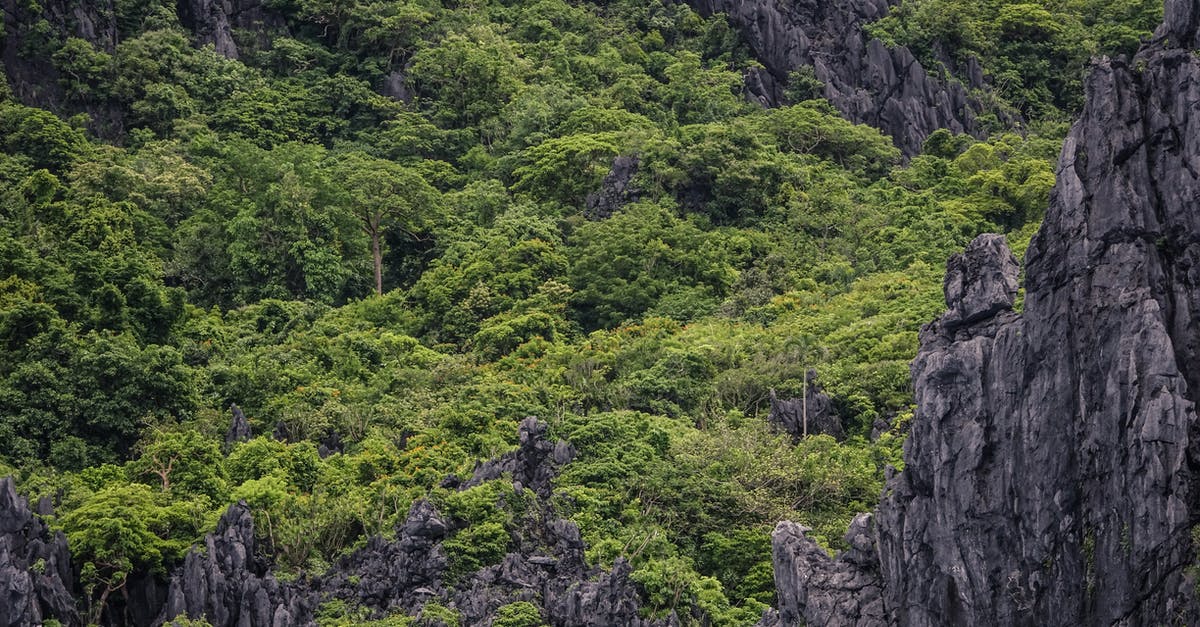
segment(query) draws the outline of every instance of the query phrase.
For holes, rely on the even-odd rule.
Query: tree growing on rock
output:
[[[85,586],[89,624],[99,624],[111,594],[124,591],[128,576],[135,570],[160,565],[168,544],[151,529],[161,520],[161,512],[149,487],[141,484],[114,485],[96,493],[63,517],[62,522],[72,554],[81,564],[80,580]]]

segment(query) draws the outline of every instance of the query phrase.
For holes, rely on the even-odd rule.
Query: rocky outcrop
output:
[[[165,606],[155,625],[183,616],[193,619],[204,618],[215,627],[270,627],[313,624],[313,610],[317,605],[316,596],[300,586],[278,582],[271,571],[269,562],[259,553],[249,506],[242,502],[231,507],[222,517],[215,532],[206,536],[203,548],[196,548],[189,552],[182,567],[172,576]]]
[[[603,627],[611,625],[625,625],[631,627],[665,627],[679,624],[673,615],[664,621],[641,618],[639,594],[631,578],[632,568],[623,558],[618,558],[610,571],[588,567],[584,559],[585,544],[575,523],[556,517],[547,503],[542,503],[540,511],[526,521],[519,535],[516,550],[508,554],[500,564],[481,569],[453,592],[451,605],[461,611],[465,624],[489,624],[500,606],[521,601],[531,602],[541,607],[544,620],[551,625],[565,627]]]
[[[779,523],[772,535],[773,551],[773,565],[778,589],[792,592],[779,595],[778,625],[800,625],[807,619],[810,623],[835,627],[846,625],[881,625],[887,623],[883,600],[883,592],[878,573],[879,562],[875,549],[872,516],[862,513],[851,524],[844,540],[851,548],[834,560],[830,560],[824,549],[805,535],[807,528],[788,521]]]
[[[229,448],[238,443],[247,441],[252,437],[251,429],[248,421],[243,411],[235,404],[230,404],[231,420],[230,426],[226,433],[224,440],[225,447]]]
[[[441,543],[456,531],[454,522],[445,518],[426,500],[416,502],[392,543],[377,537],[370,540],[366,547],[342,560],[331,575],[316,583],[323,598],[337,598],[381,615],[399,610],[414,616],[426,602],[434,601],[460,612],[464,625],[489,625],[499,607],[524,600],[540,607],[544,618],[551,626],[608,626],[652,627],[677,624],[673,617],[660,621],[641,618],[639,595],[631,579],[629,563],[619,559],[610,571],[589,567],[584,558],[586,546],[575,523],[559,518],[551,508],[552,480],[575,453],[567,443],[550,441],[546,424],[529,417],[519,425],[520,447],[515,451],[477,466],[472,477],[457,488],[463,490],[505,477],[511,477],[516,500],[526,488],[538,496],[533,509],[522,517],[512,537],[511,551],[497,564],[485,567],[454,582],[448,580],[449,562]]]
[[[172,578],[165,607],[155,623],[159,625],[177,616],[204,617],[216,627],[269,627],[313,624],[315,612],[322,602],[336,599],[379,618],[399,612],[417,616],[426,603],[435,602],[459,612],[465,625],[489,625],[499,607],[524,600],[541,607],[544,620],[555,626],[608,626],[654,627],[678,624],[673,616],[662,621],[641,618],[640,602],[629,564],[619,559],[610,571],[589,567],[584,560],[585,545],[577,525],[556,516],[550,504],[552,482],[562,467],[574,457],[574,450],[565,442],[549,440],[547,424],[530,417],[520,424],[518,450],[478,465],[472,477],[456,487],[462,491],[500,478],[512,478],[514,500],[523,500],[526,488],[536,494],[536,502],[512,532],[511,550],[501,562],[453,579],[445,544],[463,525],[442,515],[431,501],[422,498],[413,503],[404,522],[396,527],[395,541],[373,536],[362,548],[338,561],[328,574],[283,584],[272,575],[269,562],[257,553],[253,521],[244,503],[231,507],[201,548],[192,550]]]
[[[839,415],[834,407],[832,399],[817,384],[815,371],[810,370],[806,376],[807,386],[806,393],[799,398],[779,399],[774,390],[770,390],[770,411],[767,421],[776,428],[798,439],[807,435],[827,434],[839,440],[845,439],[845,432]]]
[[[559,473],[562,467],[574,458],[576,450],[564,441],[552,442],[547,438],[549,426],[533,417],[528,417],[521,422],[518,428],[519,447],[516,451],[506,454],[495,460],[491,460],[477,465],[470,480],[464,485],[464,489],[497,479],[507,474],[512,477],[515,492],[520,493],[523,488],[530,488],[542,499],[550,498],[552,490],[552,481]]]
[[[892,136],[897,146],[908,156],[918,153],[927,135],[942,127],[957,133],[979,134],[976,117],[982,108],[962,84],[931,77],[906,48],[890,48],[864,34],[862,26],[888,14],[889,0],[687,0],[691,6],[705,16],[723,12],[739,30],[767,72],[753,72],[746,83],[753,99],[772,107],[782,103],[789,73],[802,67],[811,67],[816,78],[824,84],[824,96],[851,121],[868,124]],[[981,81],[969,87],[982,87],[982,75],[977,71],[965,73],[970,79]]]
[[[609,172],[602,181],[600,188],[587,196],[584,214],[589,220],[600,220],[608,218],[624,206],[637,201],[640,197],[640,191],[633,182],[641,162],[637,156],[618,156],[614,161]]]
[[[1197,552],[1192,532],[1200,517],[1197,471],[1200,465],[1200,428],[1195,405],[1200,387],[1200,169],[1200,59],[1192,52],[1200,40],[1200,1],[1169,0],[1164,25],[1132,61],[1100,59],[1087,82],[1087,105],[1064,145],[1049,213],[1027,252],[1024,313],[1011,311],[1017,269],[998,237],[984,235],[950,263],[946,287],[948,313],[922,330],[920,351],[912,366],[917,406],[907,444],[905,471],[890,479],[874,520],[877,564],[792,550],[806,540],[777,532],[775,550],[796,553],[796,571],[837,575],[787,578],[787,567],[779,569],[781,607],[795,607],[811,624],[994,625],[1123,625],[1200,624],[1196,590]],[[882,590],[885,619],[871,616],[875,595],[838,590],[834,578],[874,578]]]
[[[344,599],[358,606],[384,612],[401,609],[413,614],[428,600],[442,600],[447,591],[443,584],[448,562],[441,545],[451,531],[450,525],[427,500],[421,499],[413,504],[406,519],[397,529],[397,540],[389,542],[378,536],[372,537],[364,548],[340,560],[331,574],[317,583],[325,597]]]
[[[946,302],[949,308],[940,321],[943,326],[954,328],[991,318],[1002,312],[1012,310],[1018,286],[1019,263],[1010,251],[1003,236],[985,233],[970,243],[964,253],[952,256],[948,262],[943,287]]]
[[[67,625],[81,625],[73,594],[75,585],[66,538],[61,532],[51,533],[44,522],[30,510],[27,499],[18,495],[12,477],[0,478],[0,627],[30,627],[40,625],[51,618]],[[49,514],[48,505],[38,508]]]
[[[267,8],[261,0],[181,0],[177,6],[180,22],[190,31],[199,45],[212,44],[217,53],[229,58],[238,59],[240,52],[233,31],[240,31],[249,37],[257,38],[256,44],[259,48],[268,46],[267,29],[281,29],[287,27],[283,17]]]

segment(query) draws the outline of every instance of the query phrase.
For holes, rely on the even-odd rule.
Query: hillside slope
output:
[[[842,530],[883,491],[886,468],[899,465],[916,406],[909,365],[919,352],[919,327],[940,313],[944,261],[984,232],[1023,252],[1042,220],[1087,56],[1131,49],[1161,18],[1153,0],[814,2],[709,3],[559,0],[119,0],[95,2],[3,0],[0,99],[0,443],[0,571],[0,596],[9,623],[152,625],[183,611],[196,624],[441,625],[635,624],[748,625],[796,603],[773,577],[770,529],[781,519],[804,524],[812,552],[866,547],[863,518],[848,540]],[[956,318],[963,330],[1003,308],[1004,298]]]

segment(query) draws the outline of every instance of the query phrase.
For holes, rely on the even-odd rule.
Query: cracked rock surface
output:
[[[1195,404],[1200,388],[1200,157],[1200,59],[1192,51],[1200,41],[1200,1],[1169,0],[1164,25],[1132,61],[1100,59],[1087,82],[1087,105],[1064,145],[1049,211],[1027,254],[1024,312],[1011,311],[1017,268],[998,236],[983,236],[950,262],[945,288],[948,313],[922,330],[920,352],[912,365],[917,407],[906,449],[905,470],[890,479],[873,522],[873,549],[860,546],[832,561],[796,528],[783,526],[774,534],[781,617],[826,625],[1139,625],[1200,624],[1193,569],[1198,560],[1191,532],[1200,517],[1198,424]]]
[[[268,562],[258,554],[251,509],[243,502],[229,508],[222,517],[215,532],[205,537],[203,548],[198,547],[189,552],[182,566],[172,576],[165,607],[154,624],[161,624],[181,615],[195,619],[204,618],[215,627],[250,627],[313,624],[312,611],[316,607],[315,596],[299,587],[279,582],[271,571]]]
[[[73,594],[75,583],[66,538],[60,531],[52,533],[42,519],[31,511],[27,499],[18,495],[12,477],[0,478],[0,627],[30,627],[43,624],[48,619],[57,620],[66,625],[81,625]],[[39,513],[46,514],[49,509],[39,506]]]
[[[862,26],[886,16],[893,1],[879,0],[688,0],[691,6],[705,16],[723,12],[738,27],[766,71],[747,76],[747,86],[754,98],[768,107],[783,103],[783,89],[789,73],[804,66],[812,67],[815,77],[824,84],[824,96],[851,121],[871,125],[891,136],[898,147],[909,157],[918,153],[929,134],[942,127],[956,133],[978,134],[977,116],[983,107],[968,95],[967,88],[956,82],[946,82],[929,75],[905,47],[890,48],[863,33]],[[972,79],[971,89],[984,86],[977,67],[967,73]]]

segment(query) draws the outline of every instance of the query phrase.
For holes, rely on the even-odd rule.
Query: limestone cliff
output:
[[[1198,624],[1193,526],[1200,520],[1198,425],[1195,404],[1200,386],[1200,151],[1200,58],[1193,52],[1200,38],[1200,0],[1169,0],[1164,24],[1133,60],[1098,60],[1087,82],[1087,105],[1064,145],[1049,211],[1027,254],[1024,312],[1012,311],[1018,268],[999,236],[983,236],[950,262],[945,286],[948,313],[922,330],[920,351],[912,366],[917,406],[906,450],[905,470],[889,481],[876,515],[857,522],[875,541],[833,561],[817,550],[796,525],[781,524],[774,537],[782,619],[828,625],[1013,625],[1111,625]]]
[[[0,627],[31,627],[53,618],[66,625],[80,625],[81,621],[75,606],[75,581],[66,539],[61,532],[51,533],[46,524],[29,507],[28,501],[16,493],[14,481],[10,478],[2,478],[0,482]],[[38,508],[42,514],[49,513],[48,503],[41,503]]]
[[[824,96],[851,121],[868,124],[892,136],[897,146],[907,155],[917,154],[928,134],[943,127],[957,133],[978,133],[976,117],[982,108],[960,83],[933,78],[906,48],[890,48],[863,33],[862,26],[888,14],[889,0],[688,0],[690,5],[704,15],[723,13],[738,27],[766,71],[747,78],[751,93],[768,106],[780,105],[789,73],[804,66],[812,67],[816,78],[824,84]],[[982,74],[975,65],[967,73],[974,87],[982,87]]]

